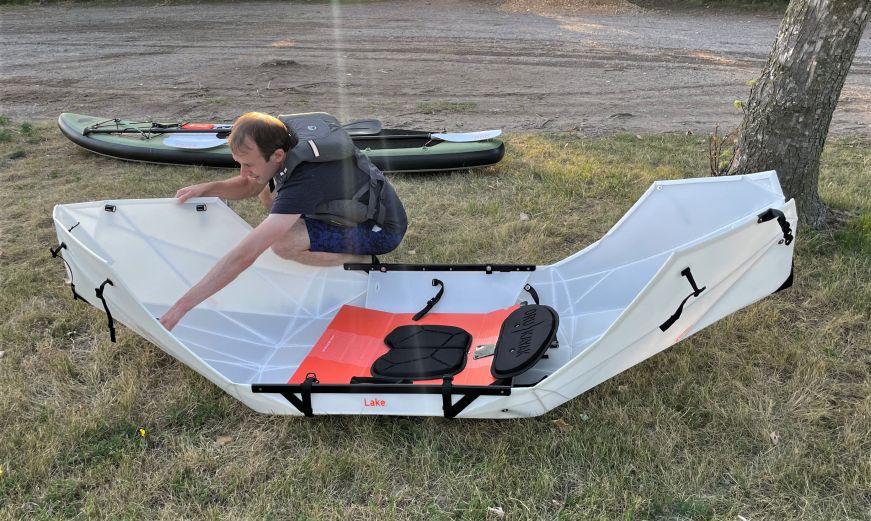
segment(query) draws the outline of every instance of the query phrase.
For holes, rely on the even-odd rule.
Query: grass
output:
[[[871,221],[870,142],[857,139],[829,140],[822,163],[822,198],[849,216],[843,227],[829,234],[798,230],[795,286],[733,315],[544,416],[514,421],[349,417],[286,418],[258,415],[126,328],[120,327],[117,345],[109,342],[104,313],[71,299],[61,262],[49,258],[48,247],[56,245],[50,211],[56,203],[130,197],[166,197],[183,185],[230,175],[232,171],[123,163],[84,152],[65,140],[53,126],[0,120],[10,139],[0,143],[0,317],[0,519],[379,519],[488,520],[507,519],[733,520],[738,519],[871,519]],[[553,262],[599,238],[655,179],[697,176],[707,172],[706,141],[699,136],[618,136],[588,140],[569,134],[507,136],[507,157],[496,167],[462,173],[391,176],[410,213],[410,233],[399,249],[383,260],[406,262]],[[238,202],[232,206],[251,223],[263,217],[255,202]]]

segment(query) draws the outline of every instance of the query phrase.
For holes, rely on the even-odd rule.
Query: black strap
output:
[[[70,285],[74,301],[75,300],[80,299],[85,300],[76,293],[75,286],[73,276],[73,272],[71,267],[64,257],[59,254],[62,249],[68,249],[66,244],[62,242],[55,248],[50,248],[50,251],[53,258],[60,258],[65,265],[69,273]],[[78,226],[78,223],[72,227]]]
[[[111,342],[116,342],[116,331],[115,331],[113,318],[109,309],[106,301],[103,295],[105,286],[107,284],[114,286],[111,280],[107,278],[100,286],[101,287],[95,289],[96,295],[102,302],[105,311],[107,316]]]
[[[693,292],[684,299],[679,306],[674,314],[659,327],[664,332],[672,326],[680,317],[684,306],[690,297],[698,297],[702,291],[706,290],[706,287],[698,288],[689,267],[688,267],[681,271],[681,275],[687,278],[691,285]]]
[[[455,408],[452,399],[452,388],[453,376],[447,376],[443,378],[442,390],[443,412],[445,418],[454,418],[460,411]],[[468,396],[463,397],[467,398]]]
[[[304,381],[301,386],[302,403],[303,407],[302,411],[304,415],[309,417],[313,416],[313,411],[311,403],[312,385],[319,383],[315,373],[308,373]]]
[[[539,296],[536,290],[531,285],[527,283],[524,287],[523,289],[529,293],[533,300],[536,305],[540,305],[540,301]]]
[[[432,286],[440,286],[438,293],[433,298],[429,299],[425,307],[412,317],[412,320],[417,321],[427,314],[441,298],[444,292],[444,283],[438,279],[432,279]]]
[[[758,216],[758,223],[763,223],[772,220],[776,218],[780,226],[783,233],[784,245],[790,245],[794,238],[790,225],[783,212],[772,208],[770,208]]]
[[[370,175],[368,184],[363,186],[368,188],[367,219],[372,221],[383,226],[386,213],[386,208],[381,204],[381,193],[384,183],[384,177],[380,170],[371,162],[371,160],[358,149],[354,149],[354,153],[355,163],[359,169]],[[365,191],[362,193],[355,194],[353,199],[359,201]]]
[[[311,403],[312,385],[320,383],[315,373],[307,373],[305,380],[300,386],[302,399],[301,399],[291,392],[281,392],[282,396],[286,399],[307,417],[311,417],[314,415]]]

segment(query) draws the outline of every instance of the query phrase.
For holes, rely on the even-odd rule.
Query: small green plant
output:
[[[708,138],[708,153],[710,174],[714,176],[727,175],[736,153],[736,145],[738,129],[733,130],[731,133],[724,135],[719,135],[719,127],[717,126]]]

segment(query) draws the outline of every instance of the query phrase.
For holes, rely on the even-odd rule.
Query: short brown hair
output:
[[[229,148],[235,152],[249,137],[260,151],[267,162],[271,156],[278,148],[287,152],[299,142],[294,130],[290,129],[280,120],[270,115],[257,112],[249,112],[239,117],[234,123],[228,139]]]

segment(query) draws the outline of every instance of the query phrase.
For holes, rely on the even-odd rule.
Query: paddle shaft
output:
[[[219,134],[229,134],[229,130],[201,129],[163,128],[150,127],[146,128],[138,128],[129,127],[114,129],[109,128],[89,129],[85,129],[82,135],[97,134]],[[416,134],[357,135],[352,135],[353,141],[380,140],[417,139],[427,138],[431,137],[431,134],[423,132]]]

